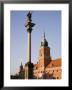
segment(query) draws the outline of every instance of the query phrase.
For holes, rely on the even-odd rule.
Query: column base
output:
[[[33,63],[29,62],[28,61],[25,65],[25,79],[33,79]]]

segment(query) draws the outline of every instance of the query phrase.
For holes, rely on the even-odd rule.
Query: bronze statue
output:
[[[27,15],[28,19],[31,20],[31,19],[32,14],[30,10]]]

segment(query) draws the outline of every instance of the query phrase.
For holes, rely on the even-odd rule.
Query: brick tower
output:
[[[51,60],[50,51],[50,46],[49,48],[48,43],[45,37],[45,33],[44,32],[43,37],[41,43],[41,45],[39,51],[39,64],[43,66],[41,67],[45,67],[44,68],[49,64]]]
[[[50,50],[50,46],[49,48],[48,43],[45,37],[45,33],[43,33],[43,35],[41,43],[39,50],[39,54],[38,61],[34,68],[34,74],[35,78],[40,79],[46,79],[47,75],[46,72],[46,68],[48,65],[48,63],[49,65],[51,61]]]

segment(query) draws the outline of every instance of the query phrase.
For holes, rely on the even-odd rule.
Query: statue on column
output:
[[[27,15],[28,19],[31,20],[31,19],[32,14],[30,10]]]

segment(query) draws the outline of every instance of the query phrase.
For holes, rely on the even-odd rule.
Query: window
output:
[[[56,78],[59,79],[59,77]]]
[[[33,69],[36,70],[38,68],[36,67]]]
[[[54,64],[51,65],[54,66]]]
[[[54,70],[53,71],[54,73]]]
[[[41,72],[42,74],[42,71]]]
[[[47,71],[46,72],[47,74]]]
[[[43,65],[40,66],[43,67]]]
[[[58,73],[58,70],[57,71]]]

